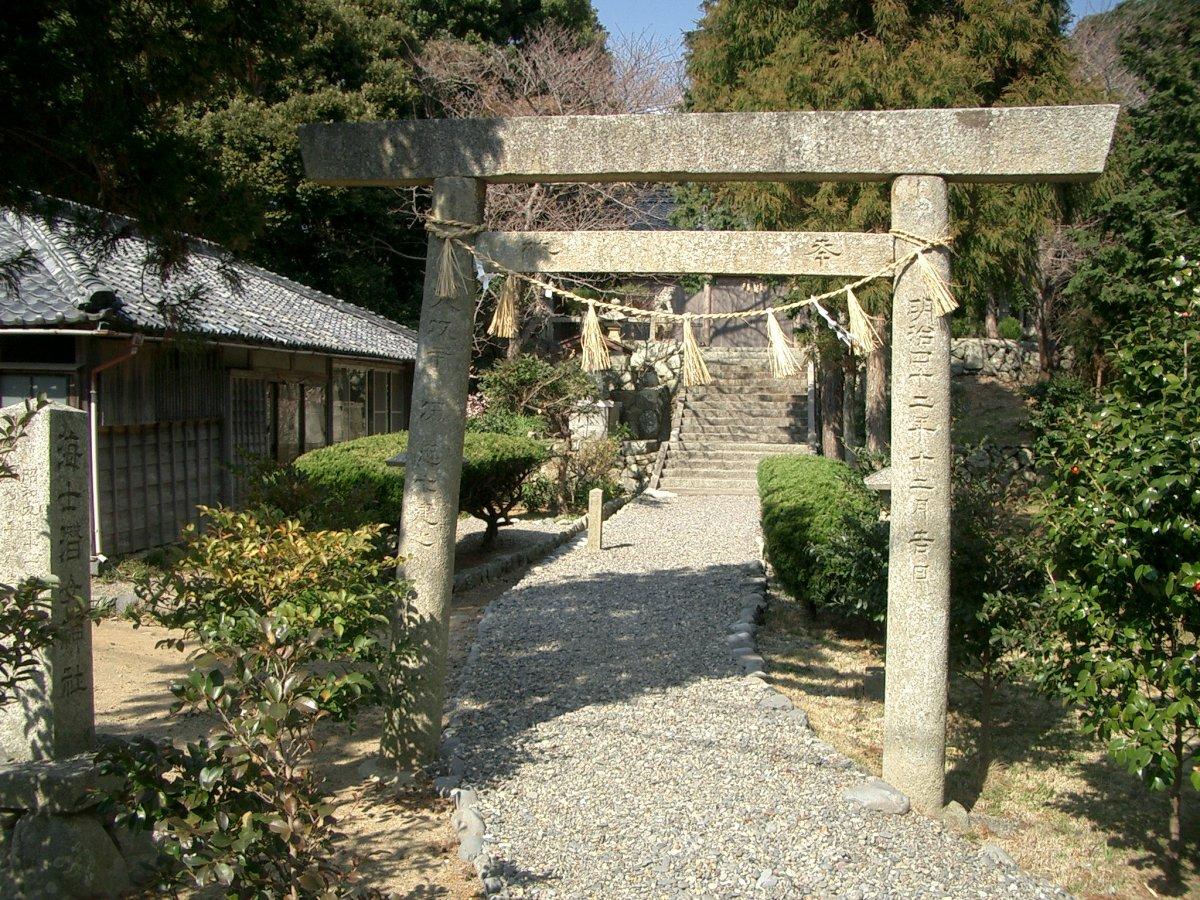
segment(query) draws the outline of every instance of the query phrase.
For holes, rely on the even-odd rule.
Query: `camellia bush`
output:
[[[1177,865],[1182,847],[1182,796],[1187,778],[1200,789],[1200,774],[1194,768],[1200,736],[1200,423],[1200,271],[1194,258],[1179,258],[1164,264],[1156,301],[1120,339],[1112,356],[1112,382],[1093,403],[1083,399],[1043,420],[1037,455],[1045,464],[1040,520],[1049,552],[1049,585],[1028,638],[1044,680],[1079,706],[1086,724],[1107,742],[1110,754],[1153,789],[1168,791],[1171,801],[1170,850]]]
[[[873,618],[882,617],[886,606],[887,568],[887,529],[879,520],[881,508],[878,497],[864,485],[861,477],[847,464],[818,456],[789,455],[764,458],[758,468],[758,483],[762,509],[762,526],[767,554],[784,588],[813,611],[826,607]]]
[[[342,505],[338,524],[345,528],[370,523],[398,524],[403,500],[404,467],[388,465],[386,461],[407,450],[408,433],[399,432],[367,437],[312,451],[299,457],[294,464],[295,470],[310,483],[332,496],[353,496],[358,501],[352,506]],[[547,445],[535,439],[516,435],[468,432],[465,437],[463,466],[460,487],[460,508],[483,520],[487,525],[484,542],[490,543],[521,497],[522,484],[548,459]]]
[[[202,712],[217,723],[205,737],[182,744],[163,744],[147,739],[107,746],[100,754],[102,771],[119,776],[123,786],[107,795],[104,807],[122,826],[152,830],[167,861],[159,885],[164,891],[217,885],[229,896],[344,896],[353,873],[333,860],[331,811],[312,766],[317,723],[326,718],[347,720],[366,705],[378,702],[386,685],[379,673],[409,649],[391,640],[390,617],[401,606],[409,586],[395,578],[396,561],[376,553],[377,525],[346,531],[312,531],[272,513],[205,509],[203,529],[190,529],[174,567],[165,575],[147,574],[137,588],[143,604],[138,616],[179,635],[159,643],[181,650],[188,644],[199,646],[187,676],[173,686],[175,709]]]

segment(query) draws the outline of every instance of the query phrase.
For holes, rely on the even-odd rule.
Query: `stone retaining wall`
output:
[[[610,369],[603,373],[602,393],[604,398],[620,404],[619,421],[628,426],[635,440],[664,441],[670,434],[672,401],[679,386],[682,367],[682,350],[678,341],[651,341],[640,345],[629,354],[612,355]]]
[[[951,372],[957,376],[983,376],[1025,383],[1036,380],[1040,370],[1037,342],[982,338],[959,338],[952,341],[951,350]]]
[[[17,900],[24,898],[64,897],[69,898],[117,897],[152,879],[160,861],[149,831],[135,832],[116,826],[96,809],[100,798],[93,791],[117,786],[99,775],[91,753],[58,760],[0,764],[0,896]]]

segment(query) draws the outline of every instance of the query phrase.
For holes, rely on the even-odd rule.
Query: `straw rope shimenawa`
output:
[[[785,377],[798,371],[799,363],[775,316],[814,305],[828,323],[864,351],[870,352],[882,344],[874,325],[859,303],[855,290],[876,279],[894,276],[915,262],[939,316],[950,315],[958,306],[948,286],[926,256],[927,251],[949,247],[954,239],[948,235],[932,240],[898,230],[889,231],[893,236],[918,246],[885,267],[833,290],[767,308],[705,313],[678,313],[662,310],[648,310],[607,300],[585,297],[558,285],[509,268],[492,259],[465,240],[487,230],[479,225],[430,217],[425,220],[426,231],[444,241],[439,260],[438,295],[449,296],[460,277],[449,246],[453,243],[463,248],[488,269],[507,276],[488,334],[510,338],[516,331],[517,280],[587,306],[581,339],[583,370],[597,372],[609,366],[609,355],[603,340],[597,308],[652,322],[680,322],[683,327],[683,381],[688,387],[709,383],[709,374],[693,330],[694,320],[744,320],[762,317],[767,320],[771,367],[775,377]],[[821,305],[821,301],[834,298],[845,293],[851,322],[846,333]]]

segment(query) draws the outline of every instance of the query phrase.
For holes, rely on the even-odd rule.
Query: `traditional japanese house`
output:
[[[220,247],[198,240],[191,242],[187,262],[165,280],[148,260],[149,245],[134,234],[103,248],[81,237],[75,221],[86,211],[69,206],[52,216],[0,211],[0,406],[40,395],[87,410],[90,416],[93,496],[93,553],[112,556],[172,542],[196,515],[196,505],[238,501],[241,489],[235,463],[261,457],[287,463],[305,450],[362,436],[408,428],[416,332],[350,303],[228,256]]]

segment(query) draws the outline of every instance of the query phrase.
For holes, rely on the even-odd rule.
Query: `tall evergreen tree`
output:
[[[1125,78],[1116,80],[1131,108],[1114,150],[1111,175],[1083,216],[1086,226],[1075,231],[1081,263],[1065,292],[1064,334],[1100,379],[1106,374],[1105,351],[1144,310],[1158,301],[1155,282],[1161,256],[1200,253],[1200,4],[1157,0],[1130,0],[1108,13],[1087,18],[1080,27],[1092,35],[1111,33]]]
[[[159,261],[169,265],[182,257],[184,232],[209,238],[258,263],[402,320],[415,321],[424,238],[393,212],[401,203],[389,191],[328,189],[304,181],[296,131],[306,121],[412,117],[425,109],[409,60],[430,34],[455,33],[508,43],[529,23],[557,20],[590,36],[598,28],[589,0],[483,0],[453,5],[436,0],[189,0],[27,0],[0,18],[0,203],[21,203],[35,190],[136,218],[161,251]]]
[[[687,39],[688,105],[693,110],[873,109],[927,107],[1040,105],[1070,102],[1080,95],[1072,75],[1073,59],[1063,33],[1068,8],[1065,0],[817,0],[707,0],[699,26]],[[955,186],[952,190],[952,229],[955,233],[954,277],[964,313],[977,321],[994,318],[1003,303],[1021,304],[1030,292],[1037,261],[1037,238],[1056,207],[1057,195],[1049,188],[1030,186]],[[691,190],[684,195],[681,221],[692,226],[822,230],[885,231],[889,223],[888,185],[856,183],[725,184]],[[875,310],[884,310],[891,285],[878,284],[863,297]],[[880,356],[873,361],[876,375],[885,370]],[[826,355],[840,352],[828,345]]]

